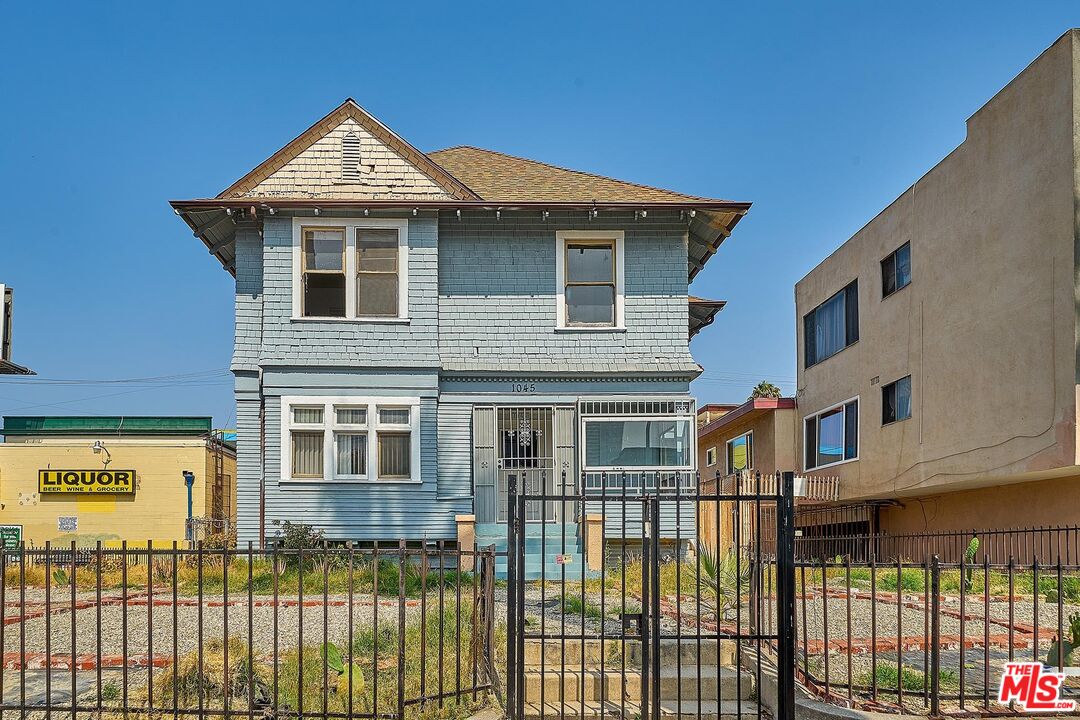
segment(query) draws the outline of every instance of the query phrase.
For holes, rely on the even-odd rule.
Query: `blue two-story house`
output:
[[[456,539],[459,516],[473,516],[480,536],[506,520],[508,482],[515,476],[535,493],[542,481],[552,493],[584,484],[586,491],[613,493],[691,489],[696,466],[695,411],[688,384],[701,370],[689,353],[689,336],[708,323],[723,304],[688,297],[688,284],[748,209],[750,204],[694,197],[470,147],[458,147],[424,154],[349,99],[215,198],[171,202],[175,210],[236,280],[235,376],[238,458],[238,541],[271,542],[279,520],[303,521],[324,530],[329,540]],[[577,528],[580,511],[552,503],[546,508],[529,506],[529,519]],[[682,538],[693,538],[693,503],[682,514]]]

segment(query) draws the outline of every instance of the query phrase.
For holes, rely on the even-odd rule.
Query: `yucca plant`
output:
[[[709,549],[706,543],[699,542],[700,559],[696,567],[697,581],[702,588],[702,603],[713,610],[718,621],[728,619],[731,613],[739,604],[744,591],[748,590],[751,571],[751,565],[748,558],[735,549],[730,550],[722,557],[718,559],[715,553]]]

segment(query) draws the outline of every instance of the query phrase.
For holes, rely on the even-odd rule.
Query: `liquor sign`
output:
[[[134,470],[49,470],[39,470],[39,493],[133,493],[135,489],[135,479],[136,475]]]
[[[22,525],[0,525],[0,549],[10,550],[11,549],[18,549],[22,540]]]

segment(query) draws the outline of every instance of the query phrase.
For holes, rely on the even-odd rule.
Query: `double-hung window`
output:
[[[282,480],[290,481],[419,482],[419,398],[386,397],[287,397],[282,399]]]
[[[557,263],[558,327],[588,329],[621,328],[623,324],[623,293],[624,237],[622,231],[559,231],[557,235]]]
[[[408,220],[392,219],[294,218],[294,273],[293,318],[333,319],[381,321],[407,319],[408,298]]]
[[[407,479],[411,477],[412,410],[407,407],[394,407],[378,406],[378,440],[379,478]]]
[[[804,418],[804,466],[806,470],[819,468],[858,458],[858,397]]]
[[[858,285],[857,279],[804,316],[804,367],[809,367],[828,358],[859,340]]]
[[[753,465],[753,447],[752,432],[748,432],[726,442],[727,467],[727,474],[733,474],[737,472],[751,469]]]
[[[887,384],[882,387],[882,424],[884,425],[910,418],[911,414],[911,379],[910,375]]]
[[[881,261],[882,283],[882,295],[883,299],[911,283],[911,266],[910,243],[905,243]]]

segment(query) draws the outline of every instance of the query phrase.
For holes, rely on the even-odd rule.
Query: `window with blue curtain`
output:
[[[859,335],[858,318],[858,284],[856,280],[818,306],[804,317],[804,367],[810,367],[834,355],[858,340]]]

